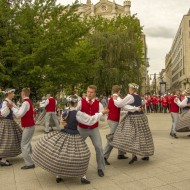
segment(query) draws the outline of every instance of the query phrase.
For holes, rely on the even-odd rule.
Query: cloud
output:
[[[144,28],[144,32],[147,36],[151,37],[160,38],[173,38],[176,32],[173,28],[168,28],[161,26],[155,26],[157,27],[152,27]]]

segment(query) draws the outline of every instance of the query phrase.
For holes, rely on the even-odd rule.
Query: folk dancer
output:
[[[171,130],[170,135],[171,136],[175,138],[178,138],[176,134],[176,124],[178,120],[179,114],[179,106],[176,104],[175,99],[178,98],[179,98],[180,92],[181,91],[177,90],[175,91],[173,96],[171,96],[170,101],[171,101],[170,108],[171,115],[172,119],[172,126]]]
[[[179,98],[176,98],[175,101],[176,102],[178,106],[182,108],[182,113],[180,115],[176,125],[176,132],[190,132],[190,90],[188,89],[186,90],[185,91],[185,97],[183,101],[180,101]]]
[[[92,125],[96,123],[100,118],[103,114],[107,113],[107,110],[103,110],[102,113],[96,113],[95,115],[91,116],[80,111],[77,111],[77,106],[78,100],[77,96],[73,95],[68,98],[69,107],[63,114],[63,118],[65,127],[59,132],[53,132],[46,135],[42,138],[40,140],[36,145],[34,149],[33,156],[34,162],[41,167],[46,170],[56,175],[56,179],[57,183],[63,181],[62,177],[81,177],[81,184],[88,184],[91,182],[86,179],[86,173],[88,166],[90,157],[90,153],[89,149],[87,145],[77,130],[78,122],[87,124]]]
[[[21,146],[22,130],[18,124],[15,121],[13,117],[13,113],[11,109],[6,105],[9,103],[14,105],[12,106],[16,107],[16,106],[12,101],[15,95],[15,93],[14,95],[15,89],[8,89],[4,91],[3,92],[6,97],[2,104],[1,112],[0,125],[0,165],[3,166],[9,166],[13,165],[5,158],[10,157],[14,157],[20,154],[21,154]]]
[[[114,85],[112,88],[112,96],[109,101],[108,104],[109,113],[108,114],[108,119],[107,119],[109,127],[110,127],[110,134],[114,134],[117,127],[119,123],[120,117],[120,113],[121,109],[115,106],[114,103],[113,96],[117,96],[119,98],[120,93],[121,89],[122,88],[118,85]],[[111,165],[110,164],[107,159],[108,159],[113,148],[113,146],[111,146],[107,141],[107,144],[105,146],[103,151],[104,155],[105,164],[107,165]],[[128,157],[124,156],[125,152],[118,150],[118,159],[127,159]]]
[[[31,141],[35,130],[35,124],[33,114],[33,107],[32,102],[29,97],[30,93],[30,89],[28,88],[23,88],[21,92],[21,95],[23,102],[20,108],[17,108],[12,105],[14,104],[9,104],[9,107],[13,109],[12,110],[14,114],[17,118],[21,118],[21,125],[23,129],[21,144],[22,155],[25,163],[25,166],[21,167],[21,169],[30,169],[35,168],[34,162],[33,161],[31,157],[32,151]]]
[[[50,123],[51,119],[53,120],[58,131],[60,130],[59,123],[59,122],[56,115],[56,108],[57,100],[56,102],[55,98],[52,97],[51,94],[47,94],[46,98],[47,96],[47,98],[44,104],[42,105],[41,103],[41,107],[45,107],[46,112],[45,119],[45,132],[44,132],[45,134],[49,133]]]
[[[90,137],[93,144],[95,148],[96,153],[97,167],[98,175],[101,177],[105,176],[103,171],[105,167],[104,155],[103,154],[102,141],[98,127],[98,122],[92,125],[87,124],[83,124],[79,122],[79,127],[78,129],[81,136],[86,140],[87,137]],[[96,95],[97,87],[93,85],[89,85],[87,89],[87,97],[78,102],[78,110],[79,110],[91,116],[95,115],[97,113],[101,113],[103,109],[103,107],[101,103],[97,100],[96,99]]]
[[[114,135],[113,140],[111,144],[116,148],[124,152],[127,152],[132,154],[132,158],[129,164],[131,164],[136,161],[137,161],[137,156],[139,156],[143,157],[142,160],[149,160],[149,156],[152,156],[154,153],[154,146],[151,132],[148,125],[148,121],[147,117],[143,112],[141,108],[142,104],[142,101],[139,95],[137,94],[136,93],[139,87],[136,83],[133,83],[129,84],[129,94],[125,98],[121,100],[117,100],[116,96],[114,102],[116,106],[120,107],[124,107],[128,112],[128,113],[123,119],[118,126]]]

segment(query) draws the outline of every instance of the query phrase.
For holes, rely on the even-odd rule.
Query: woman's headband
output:
[[[15,89],[7,89],[4,91],[1,92],[6,95],[6,94],[10,93],[15,92]]]
[[[69,96],[67,99],[68,103],[69,102],[77,103],[78,101],[78,97],[74,96]]]
[[[128,86],[131,88],[137,89],[138,90],[139,89],[139,85],[130,83],[129,84]]]

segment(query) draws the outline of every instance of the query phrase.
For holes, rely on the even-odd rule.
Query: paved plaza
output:
[[[66,178],[64,183],[57,184],[55,180],[55,176],[38,167],[30,170],[21,170],[20,168],[24,163],[21,156],[10,159],[13,164],[11,167],[0,167],[0,190],[76,190],[143,190],[190,190],[190,138],[187,137],[188,133],[184,133],[178,134],[179,139],[174,139],[169,136],[171,121],[170,114],[153,113],[148,115],[149,123],[153,136],[155,147],[155,154],[148,162],[140,160],[132,165],[128,164],[129,160],[117,160],[117,150],[114,149],[109,160],[111,164],[110,166],[106,166],[105,176],[102,178],[97,175],[95,152],[90,139],[86,140],[89,146],[92,154],[87,175],[92,184],[88,185],[80,185],[80,178]],[[105,135],[109,133],[107,122],[101,122],[100,129],[104,147],[106,141]],[[43,127],[37,125],[35,135],[33,138],[33,146],[43,135]],[[131,159],[131,155],[127,156]]]

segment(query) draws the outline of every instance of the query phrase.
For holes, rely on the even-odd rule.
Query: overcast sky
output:
[[[150,65],[149,69],[149,74],[158,73],[164,68],[165,62],[165,56],[169,51],[171,47],[174,38],[179,26],[182,19],[183,15],[187,14],[190,7],[190,0],[131,0],[131,14],[137,14],[137,16],[140,20],[142,26],[144,26],[144,32],[146,35],[147,44],[148,48],[148,56]],[[63,4],[69,4],[74,2],[74,0],[59,0],[57,1]],[[122,5],[124,0],[115,0],[115,2]],[[94,4],[100,1],[98,0],[91,0]],[[81,3],[86,3],[86,0],[81,0]]]

